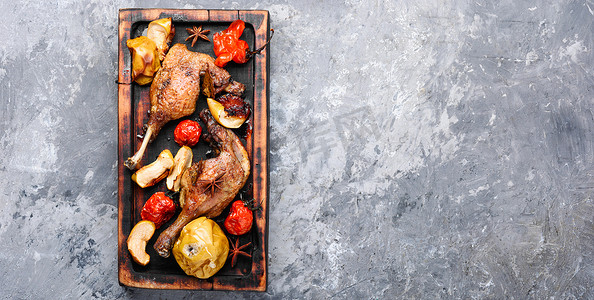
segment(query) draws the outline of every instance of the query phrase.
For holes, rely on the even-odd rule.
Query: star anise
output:
[[[232,256],[231,263],[231,267],[234,267],[238,255],[242,255],[250,258],[252,257],[249,253],[242,251],[244,248],[248,247],[251,243],[250,241],[249,243],[239,246],[239,238],[237,238],[235,244],[234,244],[230,241],[231,248],[230,248],[229,252],[229,256]]]
[[[193,28],[186,28],[187,31],[189,35],[185,40],[186,41],[192,39],[191,47],[192,46],[193,48],[198,38],[200,38],[206,41],[210,41],[210,40],[207,36],[210,32],[210,30],[202,30],[202,26],[197,27],[193,25]]]
[[[206,183],[206,185],[202,191],[201,193],[205,193],[205,192],[210,190],[211,197],[214,193],[216,189],[220,189],[219,185],[222,181],[222,177],[226,174],[226,171],[213,179],[207,180],[196,180],[197,183]]]

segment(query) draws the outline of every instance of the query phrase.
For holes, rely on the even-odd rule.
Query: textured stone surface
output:
[[[594,4],[590,1],[465,1],[243,1],[204,1],[194,4],[183,1],[25,1],[0,2],[0,278],[0,299],[56,298],[133,298],[305,298],[326,299],[395,298],[594,299],[594,169],[593,116],[594,76]],[[269,279],[267,293],[156,291],[123,288],[117,282],[116,90],[117,10],[121,7],[146,7],[268,9],[276,32],[272,45],[271,84]]]

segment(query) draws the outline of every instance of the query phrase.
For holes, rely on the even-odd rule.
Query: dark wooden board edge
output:
[[[197,10],[175,9],[121,9],[119,13],[118,42],[118,187],[118,277],[120,285],[142,288],[155,289],[222,290],[267,291],[268,214],[269,179],[268,174],[268,148],[269,132],[268,128],[269,78],[269,47],[253,58],[255,66],[253,119],[258,121],[254,122],[252,142],[247,147],[252,159],[252,167],[254,200],[261,204],[261,209],[255,211],[254,226],[258,232],[258,243],[263,246],[254,249],[252,271],[249,275],[240,278],[215,276],[208,280],[201,280],[193,277],[181,275],[167,275],[157,281],[154,275],[133,271],[131,258],[127,251],[126,240],[132,226],[130,225],[131,205],[125,205],[125,201],[131,202],[130,196],[125,189],[131,182],[129,174],[123,163],[125,159],[134,153],[133,144],[129,140],[133,130],[131,121],[133,112],[131,100],[130,60],[126,42],[130,37],[130,30],[134,22],[157,19],[165,15],[172,16],[175,21],[202,21],[231,22],[238,18],[254,26],[257,45],[261,45],[269,38],[270,30],[269,11],[257,10]]]

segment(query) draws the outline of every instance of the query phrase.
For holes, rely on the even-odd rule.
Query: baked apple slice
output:
[[[150,240],[154,233],[156,228],[155,224],[151,221],[144,220],[139,222],[133,227],[127,240],[127,246],[129,251],[132,256],[133,260],[140,265],[145,266],[150,262],[150,256],[146,252],[146,246],[148,241]]]
[[[186,146],[181,147],[174,158],[174,166],[167,178],[166,181],[167,188],[172,191],[177,192],[180,190],[181,184],[181,178],[186,169],[190,167],[192,163],[193,159],[193,154],[192,149]]]
[[[147,31],[147,37],[155,42],[158,51],[159,57],[161,61],[165,58],[166,54],[169,49],[169,45],[172,41],[175,34],[175,29],[172,22],[172,18],[165,18],[161,19],[155,20],[149,23]]]
[[[248,118],[251,112],[251,109],[248,103],[238,96],[230,94],[226,94],[216,99],[207,98],[207,104],[212,115],[218,123],[227,128],[239,128]]]
[[[169,175],[169,171],[174,167],[174,158],[170,151],[171,150],[166,149],[162,151],[154,162],[141,168],[133,174],[131,179],[143,188],[147,187],[152,186]]]

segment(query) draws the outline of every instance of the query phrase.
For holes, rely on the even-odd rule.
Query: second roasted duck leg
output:
[[[227,71],[214,65],[214,59],[206,54],[189,51],[184,44],[175,44],[169,51],[163,62],[161,69],[157,72],[150,88],[149,95],[151,104],[146,132],[141,145],[137,152],[125,161],[125,165],[133,171],[143,156],[148,144],[155,138],[161,129],[166,123],[192,114],[195,110],[196,102],[200,93],[200,78],[205,74],[210,74],[215,90],[219,92],[224,90],[241,95],[245,88],[243,84],[233,81]]]
[[[206,125],[208,137],[218,149],[220,154],[216,157],[193,164],[183,175],[181,181],[180,202],[182,210],[176,220],[165,230],[160,235],[154,245],[155,250],[163,257],[168,257],[175,241],[183,227],[191,221],[201,216],[212,218],[218,216],[231,202],[246,182],[250,172],[250,160],[242,143],[234,133],[218,124],[207,109],[200,112],[200,118]]]

